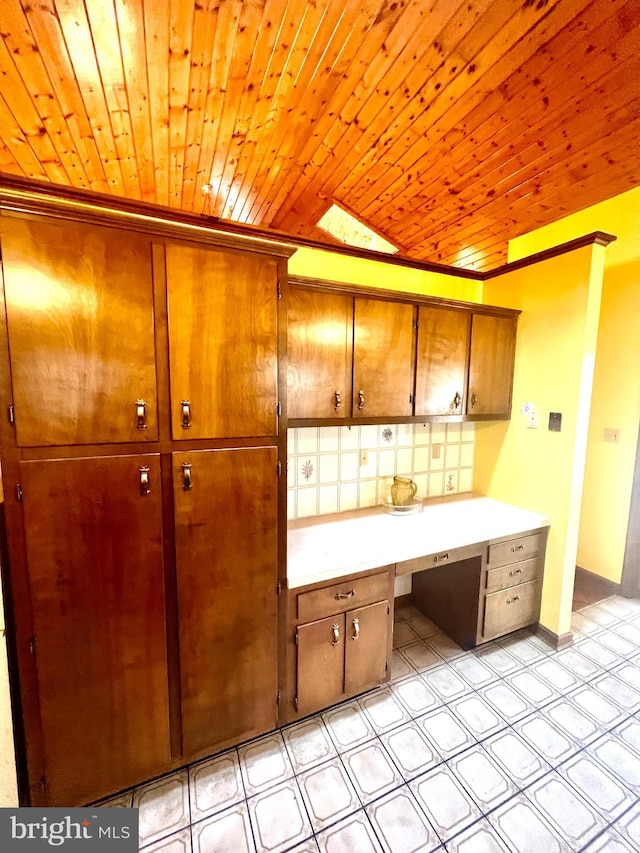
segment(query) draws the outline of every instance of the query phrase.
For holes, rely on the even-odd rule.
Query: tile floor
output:
[[[585,850],[612,853],[640,850],[640,601],[613,596],[574,613],[575,645],[558,653],[527,630],[465,653],[410,605],[397,609],[391,684],[142,787],[108,803],[139,807],[141,849],[148,853],[319,853],[412,853],[434,851],[454,853],[547,853]]]

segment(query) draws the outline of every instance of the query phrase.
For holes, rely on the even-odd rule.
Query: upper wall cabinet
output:
[[[2,215],[1,239],[17,443],[21,446],[92,444],[111,442],[155,441],[158,437],[153,303],[150,238],[112,228],[65,221]]]
[[[497,316],[474,313],[472,317],[467,414],[491,416],[498,418],[510,418],[516,335],[516,316]]]
[[[287,364],[288,414],[289,418],[326,418],[343,420],[349,414],[351,390],[351,371],[353,298],[344,294],[335,294],[297,288],[292,288],[289,294],[288,307],[288,341]]]
[[[353,418],[365,418],[395,416],[411,416],[413,412],[412,398],[413,392],[413,328],[414,306],[406,303],[356,297],[354,315]]]
[[[459,415],[463,413],[466,390],[466,378],[469,349],[470,323],[470,313],[460,310],[421,304],[419,308],[418,323],[416,379],[415,414],[424,416]]]
[[[272,436],[277,434],[277,262],[263,256],[216,250],[188,244],[168,244],[166,248],[172,437],[178,439]]]

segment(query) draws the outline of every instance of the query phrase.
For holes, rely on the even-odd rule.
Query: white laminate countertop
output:
[[[335,578],[446,550],[507,537],[549,525],[547,517],[515,506],[470,493],[425,501],[423,513],[397,516],[384,512],[382,506],[288,521],[287,584],[290,589]]]

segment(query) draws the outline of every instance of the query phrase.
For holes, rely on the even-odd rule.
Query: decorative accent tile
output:
[[[445,707],[421,717],[417,721],[430,742],[445,760],[473,745],[475,741],[472,736],[458,721],[450,710]]]
[[[341,757],[346,770],[361,801],[364,805],[380,797],[403,784],[404,780],[391,761],[381,742],[376,739],[345,753]]]
[[[486,687],[482,687],[478,691],[487,701],[508,723],[512,723],[531,713],[534,709],[532,705],[528,702],[506,682],[498,681]]]
[[[300,462],[298,473],[298,485],[314,485],[317,481],[317,474],[318,464],[317,457],[309,457]]]
[[[474,824],[466,830],[447,842],[447,853],[510,853],[509,849],[487,820],[482,819]]]
[[[241,770],[247,797],[251,796],[289,778],[294,774],[281,734],[277,733],[241,746],[238,750]]]
[[[355,701],[324,713],[323,719],[328,729],[333,741],[339,752],[345,751],[374,737],[375,733],[357,702]]]
[[[606,827],[607,822],[591,808],[583,798],[577,793],[555,772],[536,782],[526,790],[525,794],[532,801],[558,833],[570,844],[573,850],[580,850],[587,843],[595,838]]]
[[[320,853],[382,853],[382,849],[376,837],[370,822],[364,811],[358,811],[323,832],[319,833],[317,837]]]
[[[289,756],[295,772],[300,773],[330,759],[337,754],[336,750],[320,718],[314,717],[301,723],[283,729],[282,733]]]
[[[405,779],[409,780],[442,762],[439,754],[429,742],[416,722],[413,722],[381,735],[380,739]]]
[[[520,737],[510,729],[508,729],[490,738],[483,742],[483,747],[489,753],[514,781],[519,788],[523,788],[550,771],[550,765],[545,761]]]
[[[298,783],[314,832],[321,830],[343,818],[360,808],[360,802],[339,758],[335,758],[298,776]]]
[[[572,853],[572,848],[562,840],[527,799],[521,794],[510,800],[487,816],[491,824],[498,830],[508,843],[511,848],[519,853]]]
[[[499,767],[481,746],[477,746],[460,754],[449,761],[449,765],[466,789],[483,812],[487,812],[517,793],[517,788],[510,778]]]
[[[597,739],[604,733],[604,729],[591,717],[587,716],[568,696],[545,708],[542,713],[550,719],[556,727],[574,741],[581,746],[585,746]]]
[[[571,756],[576,751],[576,745],[573,741],[560,731],[544,716],[540,714],[534,714],[515,724],[514,729],[553,767]]]
[[[448,767],[444,764],[410,782],[409,786],[441,839],[445,842],[481,817],[482,813],[476,804],[467,793]]]
[[[640,757],[617,738],[611,735],[607,735],[587,748],[587,752],[596,758],[622,783],[638,796],[640,795]]]
[[[174,834],[143,848],[144,853],[192,853],[192,831],[190,826]],[[238,848],[239,852],[242,849]]]
[[[453,713],[462,720],[465,725],[477,740],[481,740],[505,728],[508,724],[478,695],[474,693],[451,702],[449,706]]]
[[[312,835],[312,829],[296,781],[291,779],[275,787],[256,795],[248,801],[249,811],[258,853],[279,853],[303,841]]]
[[[435,665],[442,664],[443,660],[423,639],[402,648],[402,652],[403,656],[416,671],[420,672]]]
[[[385,853],[396,853],[401,850],[405,853],[429,853],[440,845],[440,840],[426,818],[422,813],[408,788],[402,788],[366,806],[366,810]]]
[[[191,814],[191,820],[194,822],[227,808],[243,799],[245,795],[237,751],[232,750],[216,758],[191,766],[188,771]]]
[[[198,823],[192,827],[193,845],[193,853],[208,853],[215,850],[224,853],[253,853],[256,849],[250,823],[247,804],[243,802]]]
[[[189,792],[187,770],[160,779],[133,792],[133,807],[139,809],[139,832],[140,848],[167,836],[173,834],[189,825],[190,821],[189,806]]]
[[[629,789],[617,780],[598,762],[586,753],[582,752],[570,760],[559,766],[557,770],[608,822],[622,814],[635,803],[636,799]]]
[[[379,733],[400,725],[410,719],[408,712],[395,698],[390,688],[383,688],[370,695],[360,699],[359,702],[374,729]]]
[[[414,676],[391,686],[392,693],[409,713],[411,717],[415,717],[437,707],[441,704],[440,700],[420,676]]]

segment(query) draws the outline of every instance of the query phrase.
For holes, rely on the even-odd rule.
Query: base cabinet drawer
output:
[[[510,564],[496,569],[491,569],[487,570],[486,587],[486,592],[494,592],[511,587],[515,584],[521,584],[542,577],[544,562],[543,557],[537,557],[532,559]]]
[[[489,566],[493,568],[534,557],[542,554],[545,547],[545,534],[543,532],[525,536],[489,545],[488,560]]]
[[[483,639],[487,640],[500,636],[537,621],[539,616],[541,583],[539,579],[528,582],[486,595],[484,604]]]
[[[384,572],[353,580],[347,579],[342,582],[299,594],[297,598],[297,617],[299,622],[309,622],[339,613],[343,613],[354,608],[387,598],[388,572]]]

